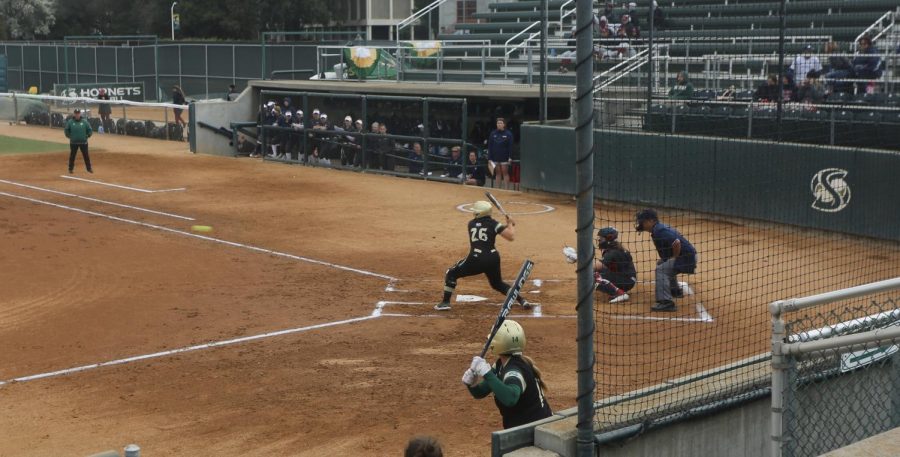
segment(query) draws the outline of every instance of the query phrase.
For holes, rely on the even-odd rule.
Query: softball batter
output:
[[[455,289],[459,278],[482,274],[486,275],[492,288],[505,295],[509,291],[510,285],[502,281],[500,255],[494,246],[497,235],[509,241],[513,241],[515,236],[515,222],[507,216],[505,225],[492,218],[492,205],[486,201],[478,201],[473,204],[474,219],[468,223],[468,233],[470,244],[470,251],[466,258],[458,262],[446,271],[443,300],[433,308],[440,311],[446,311],[451,309],[450,300]],[[518,303],[526,309],[530,308],[530,304],[519,295]]]
[[[491,353],[499,357],[493,368],[482,357],[474,357],[470,368],[464,373],[462,380],[474,398],[481,399],[493,393],[496,404],[501,414],[504,428],[506,429],[534,422],[552,416],[552,411],[543,393],[546,387],[541,377],[541,373],[532,360],[523,354],[526,344],[525,332],[519,323],[511,320],[504,320],[490,344]]]

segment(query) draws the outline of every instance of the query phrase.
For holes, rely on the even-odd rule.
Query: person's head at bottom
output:
[[[435,438],[428,436],[418,436],[411,438],[405,450],[404,457],[443,457],[443,455],[440,443]]]
[[[81,118],[81,112],[79,109],[75,109],[73,113],[73,116],[75,120],[80,120]]]

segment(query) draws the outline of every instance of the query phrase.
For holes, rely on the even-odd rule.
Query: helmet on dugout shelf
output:
[[[472,209],[475,218],[491,216],[492,212],[492,206],[489,202],[485,201],[477,201],[472,205]]]
[[[618,231],[613,227],[604,227],[598,231],[598,247],[601,249],[606,249],[610,247],[611,242],[615,241],[618,237]]]
[[[526,339],[524,331],[521,325],[515,321],[511,320],[505,320],[497,331],[490,344],[491,353],[496,356],[501,355],[509,355],[520,354],[524,351],[526,344]]]

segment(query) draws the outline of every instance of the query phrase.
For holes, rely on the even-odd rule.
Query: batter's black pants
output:
[[[74,169],[74,164],[78,149],[80,149],[85,163],[85,166],[88,171],[92,171],[92,168],[88,151],[88,143],[82,144],[70,144],[70,153],[68,165],[68,169],[71,173]]]
[[[445,277],[445,292],[453,292],[457,284],[457,279],[480,274],[485,274],[492,288],[505,295],[511,286],[502,280],[500,256],[496,250],[492,250],[488,252],[472,252],[464,259],[457,262],[454,266],[447,270]]]

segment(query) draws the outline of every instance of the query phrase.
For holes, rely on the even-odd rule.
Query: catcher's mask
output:
[[[524,331],[521,325],[515,321],[511,320],[505,320],[500,327],[491,341],[490,345],[491,353],[496,356],[503,355],[513,355],[520,354],[524,351],[526,344],[526,340]]]
[[[652,209],[644,209],[636,214],[635,226],[636,232],[641,232],[644,230],[642,226],[642,221],[647,220],[658,221],[658,217],[656,211]]]
[[[485,201],[476,201],[472,206],[472,210],[474,214],[474,218],[479,218],[487,216],[491,216],[492,212],[492,206],[489,202]]]
[[[599,230],[598,235],[598,246],[601,250],[608,249],[611,245],[618,237],[618,231],[613,227],[606,227]]]

